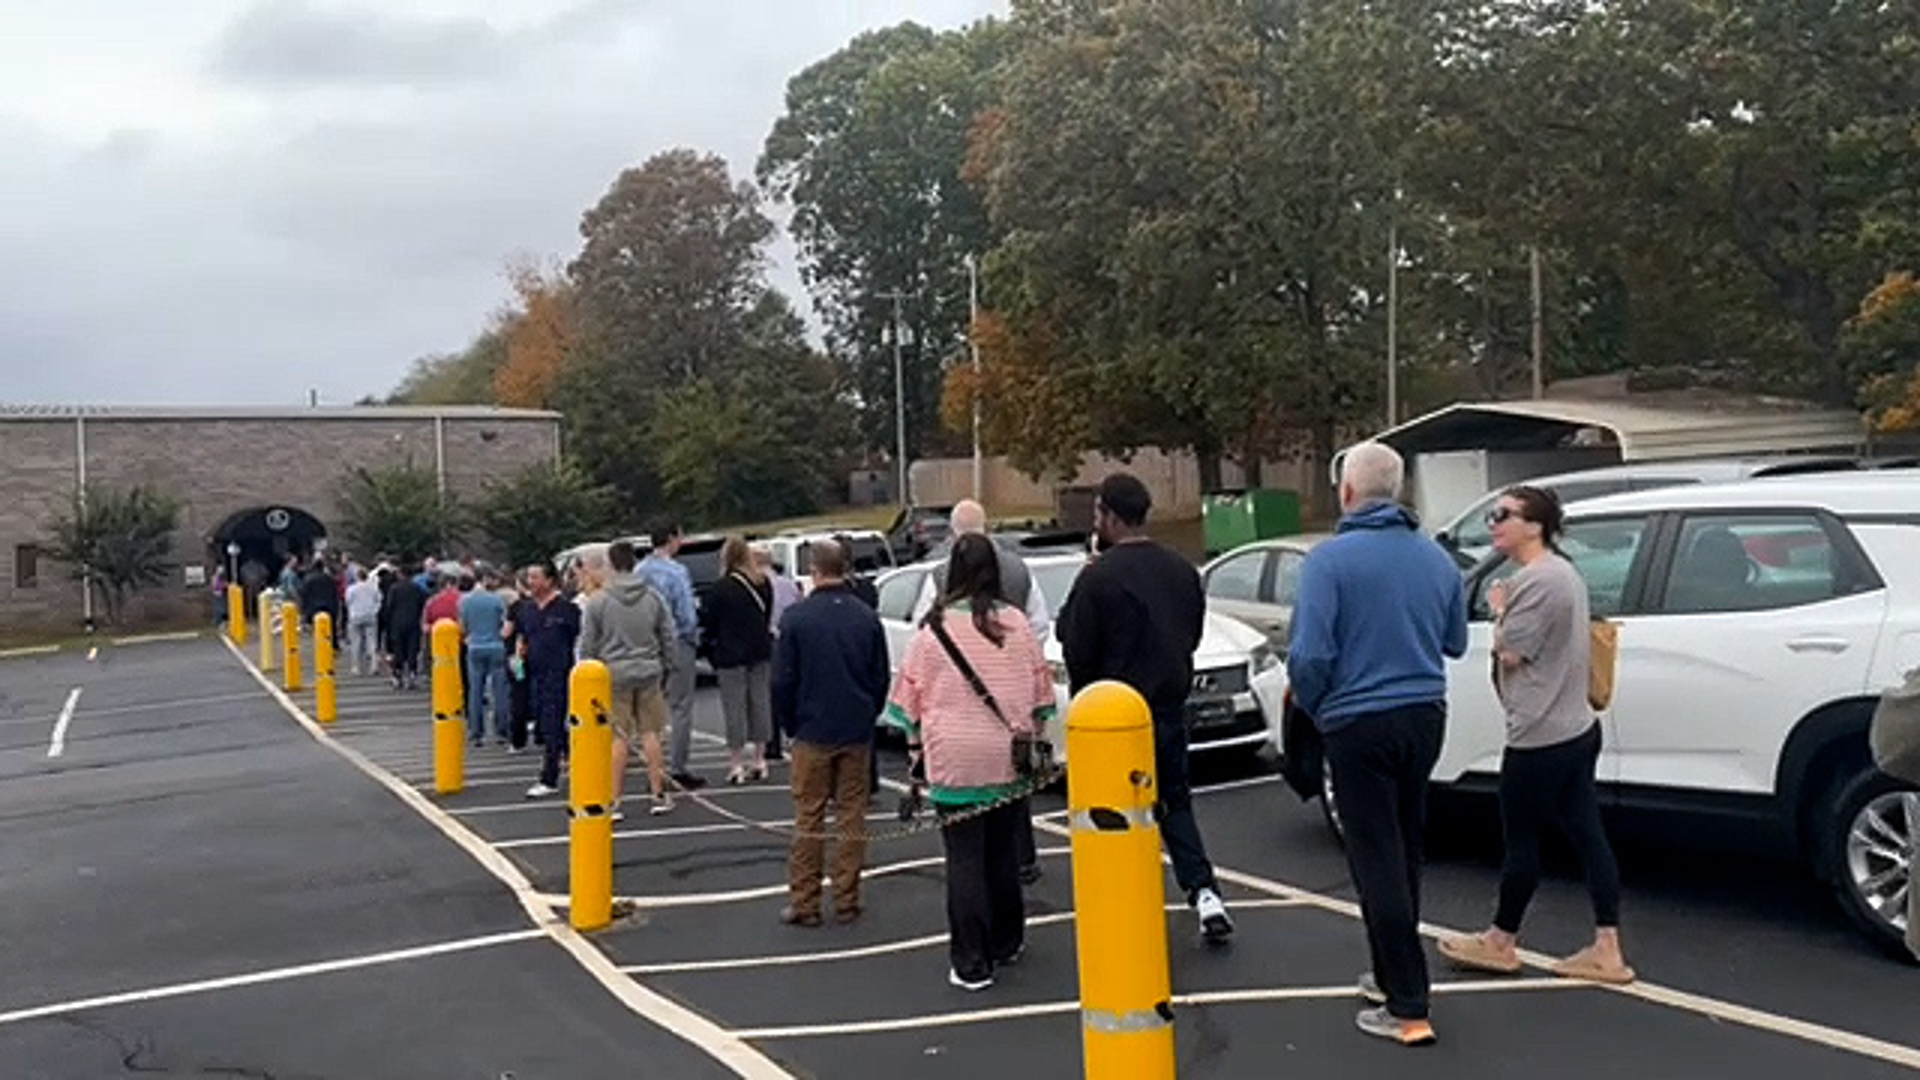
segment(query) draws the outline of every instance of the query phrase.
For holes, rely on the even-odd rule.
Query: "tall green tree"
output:
[[[339,500],[343,531],[349,542],[367,553],[386,553],[408,561],[445,554],[461,533],[461,510],[454,497],[440,493],[435,471],[409,462],[382,468],[356,467],[342,478]]]
[[[386,398],[385,404],[422,406],[495,404],[494,385],[497,375],[508,359],[507,341],[497,325],[484,330],[461,352],[427,356],[416,360],[403,380]]]
[[[770,195],[792,205],[791,230],[801,253],[801,270],[834,351],[853,362],[862,434],[868,448],[890,452],[895,448],[896,382],[892,336],[899,293],[908,454],[914,456],[957,448],[937,420],[943,365],[966,347],[969,310],[968,259],[982,257],[992,242],[981,194],[962,179],[972,127],[997,99],[998,73],[1014,42],[1003,22],[986,20],[965,29],[940,34],[911,22],[861,35],[839,51],[802,71],[788,84],[786,112],[768,135],[756,174]]]
[[[611,487],[594,482],[572,459],[562,459],[556,462],[534,462],[507,476],[488,483],[473,511],[474,523],[504,551],[512,566],[524,566],[543,560],[572,545],[604,537],[618,525],[617,494]]]
[[[83,497],[77,494],[70,508],[52,521],[48,554],[66,566],[73,578],[100,592],[108,623],[119,623],[127,599],[142,589],[164,583],[172,568],[173,541],[181,506],[176,498],[158,489],[138,484],[125,488],[89,484]]]

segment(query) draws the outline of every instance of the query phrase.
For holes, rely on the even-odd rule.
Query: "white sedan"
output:
[[[1278,749],[1286,681],[1279,660],[1264,635],[1237,620],[1209,611],[1201,643],[1194,656],[1194,687],[1187,705],[1192,751]],[[879,614],[887,634],[890,662],[896,672],[916,629],[911,613],[934,563],[922,563],[895,570],[878,578]],[[1057,618],[1087,557],[1079,554],[1031,556],[1025,560],[1047,603],[1051,615]],[[1043,647],[1054,677],[1060,718],[1048,733],[1060,760],[1066,758],[1065,718],[1070,698],[1061,645],[1051,634]]]

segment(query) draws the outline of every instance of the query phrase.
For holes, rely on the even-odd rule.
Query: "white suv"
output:
[[[1604,747],[1598,768],[1608,805],[1760,821],[1833,886],[1849,916],[1876,941],[1895,949],[1903,932],[1920,823],[1920,795],[1874,770],[1865,737],[1877,696],[1920,664],[1920,475],[1831,474],[1614,495],[1570,507],[1563,547],[1589,585],[1592,611],[1620,624],[1620,652],[1615,701],[1602,716]],[[1471,620],[1469,653],[1450,670],[1448,732],[1433,778],[1438,784],[1485,790],[1497,778],[1503,746],[1503,717],[1489,680],[1491,630],[1485,597],[1488,584],[1514,572],[1514,564],[1496,557],[1467,576]],[[1305,796],[1322,795],[1336,828],[1335,779],[1322,770],[1317,736],[1304,716],[1290,710],[1282,731],[1288,781]]]

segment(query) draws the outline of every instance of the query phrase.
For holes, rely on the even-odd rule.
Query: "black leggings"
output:
[[[1619,925],[1620,887],[1619,871],[1601,821],[1594,773],[1602,741],[1598,722],[1585,733],[1558,745],[1532,749],[1507,748],[1504,755],[1500,785],[1505,854],[1495,926],[1508,934],[1518,934],[1526,910],[1539,884],[1541,834],[1546,825],[1557,822],[1574,846],[1583,867],[1598,928],[1613,928]]]

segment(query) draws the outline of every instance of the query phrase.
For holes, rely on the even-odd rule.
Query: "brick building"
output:
[[[164,491],[182,503],[168,584],[148,590],[128,606],[128,621],[145,621],[209,609],[207,589],[197,582],[228,563],[276,565],[289,553],[308,553],[320,541],[337,546],[338,498],[350,469],[410,463],[433,470],[446,492],[464,501],[478,498],[485,482],[532,462],[554,460],[560,451],[559,416],[549,412],[472,407],[163,408],[0,406],[0,632],[81,627],[93,606],[67,567],[54,564],[42,553],[54,519],[71,508],[75,493],[83,483],[124,488],[140,482]],[[229,544],[242,550],[230,560]]]

